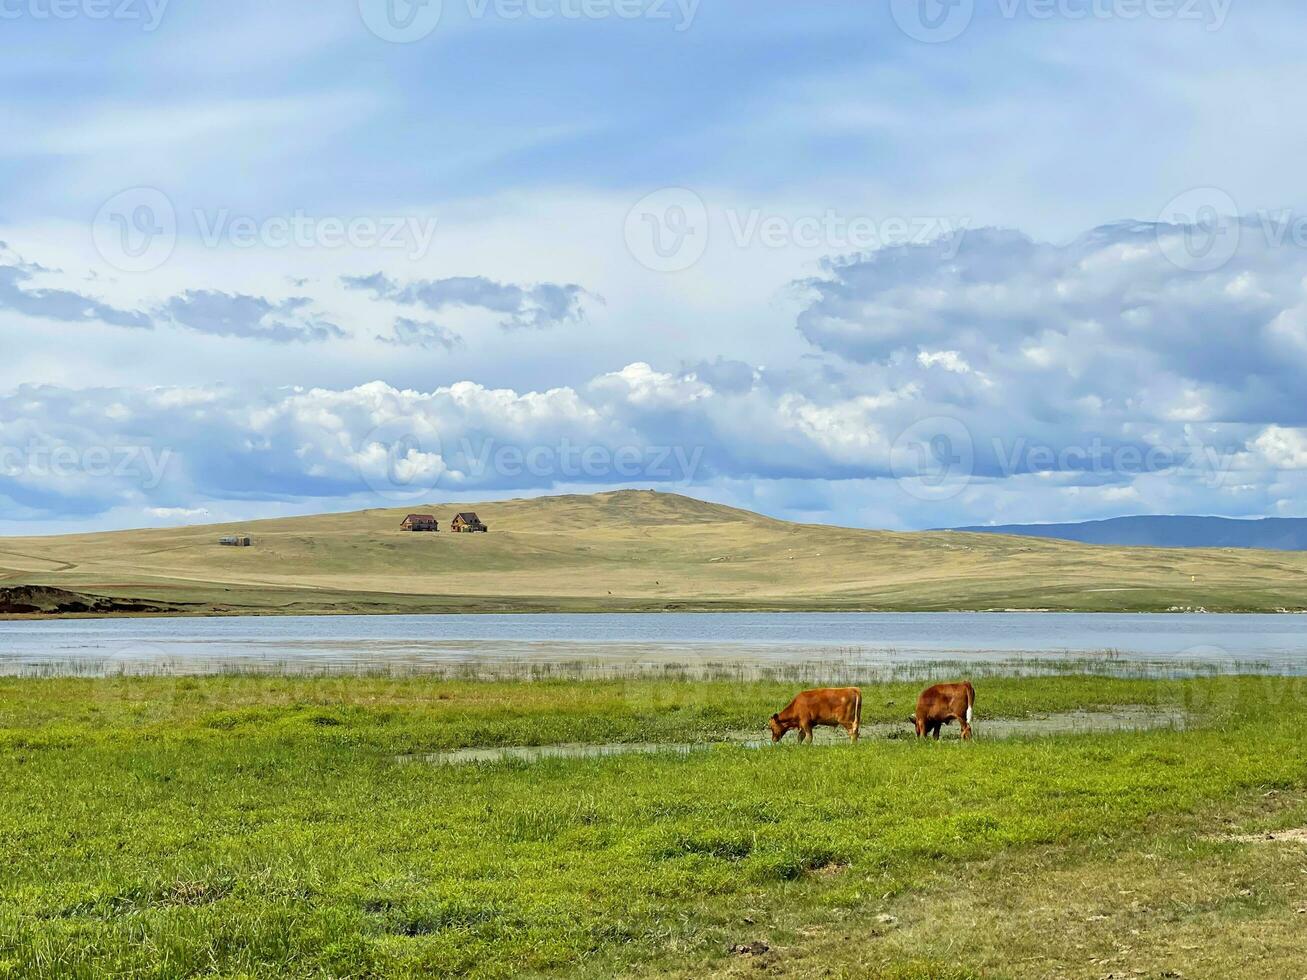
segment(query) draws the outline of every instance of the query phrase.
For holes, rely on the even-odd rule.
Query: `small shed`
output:
[[[458,532],[485,532],[489,529],[479,518],[475,512],[459,512],[451,523],[451,530]]]
[[[429,514],[408,514],[401,524],[402,529],[414,532],[438,532],[438,524],[436,518]]]
[[[234,547],[252,547],[252,539],[246,535],[230,535],[219,538],[219,545]]]

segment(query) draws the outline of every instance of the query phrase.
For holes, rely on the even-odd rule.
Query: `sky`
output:
[[[797,520],[899,529],[1171,513],[1307,517],[1307,197],[1298,178],[1307,149],[1307,67],[1298,50],[1307,12],[1288,0],[860,0],[788,5],[767,0],[224,0],[0,0],[0,426],[0,533],[17,535],[222,521],[423,503],[651,486]]]

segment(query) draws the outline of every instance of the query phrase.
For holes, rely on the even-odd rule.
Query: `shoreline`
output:
[[[814,604],[802,606],[754,604],[676,603],[668,605],[640,604],[604,606],[522,605],[500,604],[490,599],[485,606],[467,608],[424,608],[287,610],[267,608],[219,609],[154,612],[63,612],[0,613],[0,622],[43,622],[136,619],[201,619],[365,616],[369,617],[414,616],[653,615],[678,614],[710,615],[741,614],[765,615],[776,614],[993,615],[1147,615],[1180,617],[1222,615],[1245,616],[1307,616],[1307,609],[1269,608],[1204,608],[1200,609],[1091,607],[1087,608],[940,608],[832,605]]]

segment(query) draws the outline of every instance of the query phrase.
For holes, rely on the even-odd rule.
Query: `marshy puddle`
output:
[[[403,755],[395,758],[402,763],[416,762],[437,765],[486,764],[508,761],[532,762],[552,758],[592,758],[621,755],[656,754],[684,754],[710,750],[723,745],[751,749],[772,748],[770,737],[754,732],[740,731],[731,733],[723,740],[685,743],[643,742],[592,744],[570,743],[536,746],[472,747],[441,752]],[[1141,706],[1101,712],[1085,711],[1056,713],[1021,719],[976,720],[974,730],[977,739],[1121,731],[1138,731],[1185,727],[1187,717],[1181,712],[1169,712]],[[902,723],[884,722],[865,724],[862,728],[863,742],[873,739],[908,739],[913,737],[912,727],[906,721]],[[841,730],[821,728],[814,731],[814,744],[820,746],[848,745],[848,738]],[[955,725],[945,729],[944,740],[959,740],[959,730]],[[790,735],[785,743],[793,744],[794,736]]]

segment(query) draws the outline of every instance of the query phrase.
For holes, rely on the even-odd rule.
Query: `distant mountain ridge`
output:
[[[1123,517],[1103,520],[1072,523],[1028,524],[961,527],[950,529],[959,532],[1004,534],[1057,539],[1099,545],[1177,548],[1243,548],[1288,551],[1307,551],[1307,518],[1279,518],[1237,519],[1217,517],[1156,515]]]

